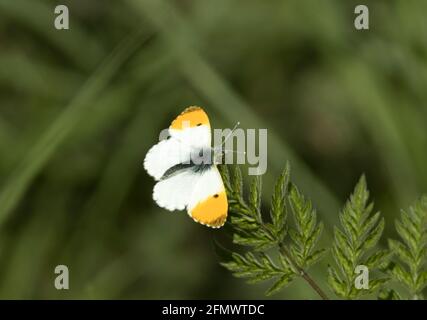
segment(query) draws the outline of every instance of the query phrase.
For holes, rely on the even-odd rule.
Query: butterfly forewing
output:
[[[171,136],[196,149],[203,149],[211,147],[211,129],[209,119],[204,110],[199,107],[194,107],[194,106],[186,109],[174,120],[169,128],[169,132]]]
[[[211,227],[221,227],[225,222],[227,217],[228,205],[227,197],[221,176],[216,166],[212,166],[208,169],[202,172],[197,181],[197,183],[191,196],[187,209],[189,214],[195,221]]]

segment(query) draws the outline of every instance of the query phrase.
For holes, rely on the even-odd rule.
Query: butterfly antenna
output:
[[[240,124],[240,122],[237,122],[236,124],[231,131],[225,138],[223,142],[220,147],[222,147],[227,141],[231,136]]]
[[[224,153],[230,152],[238,154],[244,154],[245,156],[246,152],[245,151],[241,152],[243,151],[228,150],[224,150],[223,149]]]

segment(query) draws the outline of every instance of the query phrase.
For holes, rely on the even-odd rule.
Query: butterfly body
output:
[[[159,206],[171,211],[187,209],[188,214],[197,222],[215,228],[221,227],[226,221],[228,206],[227,198],[221,176],[216,165],[219,156],[216,148],[211,148],[211,129],[208,117],[204,110],[198,107],[189,107],[174,120],[169,128],[169,138],[161,141],[149,150],[144,161],[144,166],[148,173],[154,177],[157,182],[153,191],[153,198]]]

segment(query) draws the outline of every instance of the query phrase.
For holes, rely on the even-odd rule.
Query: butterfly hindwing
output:
[[[153,192],[153,198],[159,206],[171,211],[176,210],[184,210],[188,205],[195,186],[199,178],[200,174],[195,174],[193,170],[189,169],[185,169],[167,178],[156,183]]]
[[[155,178],[156,181],[160,180],[163,175],[167,170],[176,165],[182,163],[189,162],[190,158],[191,150],[190,146],[184,144],[179,140],[175,138],[171,137],[168,139],[161,141],[150,149],[147,154],[144,161],[144,166],[148,173]]]

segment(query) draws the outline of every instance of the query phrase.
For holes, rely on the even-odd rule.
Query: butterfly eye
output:
[[[203,123],[198,123],[197,126],[201,126],[202,124]]]
[[[217,194],[216,194],[212,197],[217,198],[220,196]]]
[[[172,137],[170,136],[169,136],[165,139],[170,139]]]

